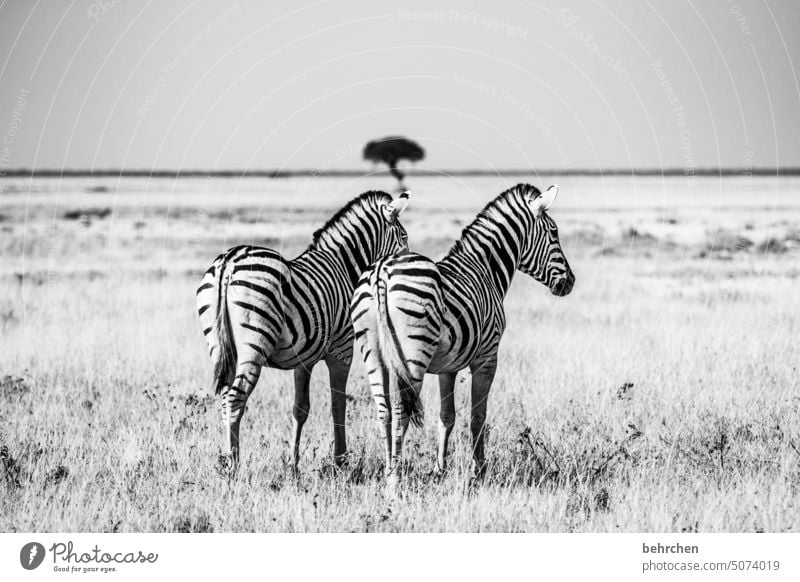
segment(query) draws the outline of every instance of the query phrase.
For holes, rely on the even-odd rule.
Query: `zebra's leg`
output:
[[[387,478],[391,474],[392,466],[392,417],[388,387],[388,373],[383,368],[369,374],[370,385],[376,408],[377,420],[380,433],[384,444],[385,462],[384,473]]]
[[[310,412],[310,402],[309,387],[313,368],[313,364],[309,366],[305,366],[301,365],[294,369],[295,396],[293,410],[293,431],[294,435],[292,447],[293,471],[297,474],[300,454],[300,443],[302,430]]]
[[[352,358],[352,342],[348,347],[331,353],[325,360],[329,370],[329,375],[331,395],[331,411],[333,423],[334,445],[334,461],[337,466],[341,466],[346,459],[347,452],[346,437],[346,394],[347,384]]]
[[[229,388],[223,394],[223,420],[231,471],[235,471],[238,466],[240,457],[240,441],[239,434],[241,420],[245,410],[246,403],[249,397],[257,383],[261,369],[261,365],[252,361],[246,361],[237,365],[234,378]]]
[[[496,353],[491,358],[470,366],[472,374],[471,397],[471,428],[473,447],[473,468],[475,477],[480,479],[484,476],[486,467],[484,446],[486,413],[488,397],[495,374],[497,365]]]
[[[441,402],[440,407],[439,437],[438,450],[437,473],[443,474],[446,468],[446,458],[449,438],[455,422],[454,386],[456,378],[456,373],[443,373],[439,375],[440,398]]]
[[[400,483],[400,478],[403,443],[410,419],[404,410],[402,401],[397,397],[391,404],[392,415],[390,440],[392,445],[391,458],[388,466],[389,470],[387,477],[387,486],[390,494],[395,494]],[[396,389],[394,392],[399,393]]]
[[[387,484],[390,494],[395,494],[400,482],[400,473],[402,469],[402,452],[404,440],[411,418],[406,412],[405,407],[401,398],[400,386],[398,377],[391,378],[392,374],[390,374],[390,387],[392,416],[391,423],[391,436],[392,448],[390,470],[387,480]],[[418,395],[422,387],[422,380],[417,380],[412,377],[412,385],[407,387],[408,390],[414,390]],[[393,381],[395,385],[391,386]]]
[[[232,474],[235,469],[234,461],[231,448],[231,443],[229,431],[229,425],[228,402],[229,394],[233,380],[233,373],[231,373],[229,378],[221,389],[219,393],[220,419],[222,427],[223,443],[223,453],[219,455],[218,462],[218,471],[223,474]]]

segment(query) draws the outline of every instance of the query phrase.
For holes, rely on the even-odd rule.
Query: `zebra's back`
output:
[[[429,369],[429,373],[458,372],[471,364],[495,353],[506,323],[502,297],[490,283],[491,273],[477,267],[466,257],[450,257],[437,263],[442,279],[442,293],[444,304],[443,339]]]

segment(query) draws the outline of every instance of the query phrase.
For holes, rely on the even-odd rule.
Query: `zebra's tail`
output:
[[[214,368],[212,384],[217,395],[221,392],[235,368],[237,357],[237,351],[233,339],[227,304],[227,294],[231,273],[226,271],[228,257],[224,257],[220,269],[220,276],[218,280],[218,294],[215,330],[217,335],[218,350]]]
[[[378,319],[378,340],[381,353],[388,370],[390,391],[396,384],[404,412],[414,426],[421,426],[424,415],[423,405],[418,392],[414,387],[416,383],[411,377],[404,354],[387,306],[387,282],[378,276],[377,285]]]

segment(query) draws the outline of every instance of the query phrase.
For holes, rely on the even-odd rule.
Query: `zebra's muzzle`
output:
[[[552,294],[561,297],[568,295],[572,290],[574,285],[575,279],[574,275],[570,272],[565,275],[554,280],[550,288]]]

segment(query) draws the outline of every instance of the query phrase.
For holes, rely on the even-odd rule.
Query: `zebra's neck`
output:
[[[516,270],[526,241],[525,236],[530,230],[529,219],[524,207],[524,188],[520,185],[505,192],[489,203],[463,231],[461,236],[441,262],[445,263],[458,264],[463,268],[483,270],[487,281],[503,296],[507,293]]]
[[[341,265],[354,286],[362,272],[378,258],[379,239],[385,227],[380,211],[380,206],[391,201],[391,196],[381,192],[369,192],[359,196],[343,207],[320,228],[313,236],[312,241],[307,250],[327,253]]]

